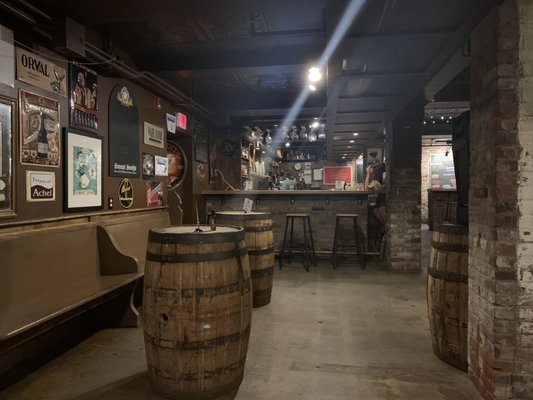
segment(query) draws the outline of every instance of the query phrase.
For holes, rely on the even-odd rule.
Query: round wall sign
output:
[[[167,190],[171,190],[175,188],[180,185],[183,181],[186,173],[187,167],[187,160],[184,152],[181,147],[177,144],[171,141],[167,141],[168,172],[167,185]]]
[[[129,179],[128,178],[124,178],[121,182],[119,186],[119,194],[118,192],[119,197],[119,201],[122,207],[125,208],[130,208],[133,203],[134,196],[133,191],[133,187]]]

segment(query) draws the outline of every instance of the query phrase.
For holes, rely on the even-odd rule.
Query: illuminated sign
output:
[[[178,112],[177,115],[177,127],[183,130],[186,130],[187,128],[187,117],[185,114]]]

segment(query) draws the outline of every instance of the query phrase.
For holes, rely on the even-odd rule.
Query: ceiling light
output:
[[[320,71],[317,67],[313,67],[308,70],[308,80],[311,82],[317,82],[321,80],[322,75]]]
[[[354,143],[355,141],[354,140],[350,140],[349,143]]]
[[[285,147],[290,147],[290,142],[286,142],[285,145]]]
[[[316,91],[317,90],[316,86],[312,84],[308,84],[308,88],[312,91]]]
[[[319,123],[316,121],[312,123],[311,127],[313,128],[317,128],[319,127]]]

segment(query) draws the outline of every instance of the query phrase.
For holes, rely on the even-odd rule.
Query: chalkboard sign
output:
[[[444,154],[437,154],[431,155],[430,162],[430,175],[431,189],[456,189],[456,183],[454,163],[451,151],[447,156]]]

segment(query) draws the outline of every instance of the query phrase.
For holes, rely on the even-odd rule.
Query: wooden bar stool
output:
[[[331,261],[334,269],[336,269],[339,263],[338,258],[341,257],[356,255],[358,257],[362,267],[364,270],[365,266],[361,245],[361,240],[359,236],[358,225],[357,218],[358,220],[358,214],[352,213],[337,213],[336,215],[334,239],[332,249],[332,257]],[[342,243],[341,236],[341,224],[343,219],[351,220],[353,224],[353,242],[347,243]]]
[[[308,271],[310,263],[316,264],[316,257],[310,219],[310,215],[302,213],[293,213],[289,214],[286,214],[286,220],[283,241],[281,247],[279,258],[279,269],[281,269],[285,254],[287,251],[287,258],[289,265],[291,262],[291,258],[294,252],[295,253],[303,255],[304,268]],[[303,243],[296,243],[294,240],[294,220],[298,220],[302,221],[303,235]],[[290,226],[290,230],[289,237],[287,234]]]

